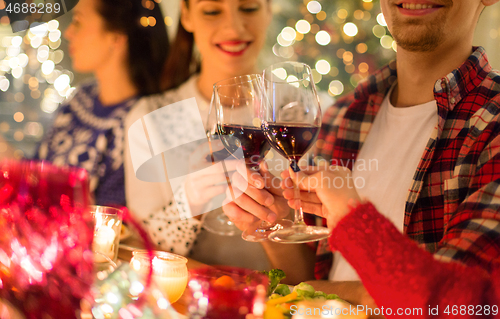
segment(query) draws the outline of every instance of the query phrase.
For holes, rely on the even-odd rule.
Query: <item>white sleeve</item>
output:
[[[132,217],[141,222],[152,241],[161,249],[174,252],[185,256],[189,252],[201,228],[201,222],[193,217],[181,220],[181,216],[191,216],[189,207],[184,187],[179,188],[174,197],[169,181],[158,183],[141,181],[136,177],[130,154],[130,148],[149,153],[149,149],[140,149],[143,145],[134,140],[134,136],[129,136],[128,130],[133,123],[151,111],[150,104],[159,102],[149,98],[142,98],[130,112],[125,120],[125,149],[124,156],[126,201]],[[128,144],[136,143],[132,147]]]
[[[163,250],[186,256],[190,251],[201,228],[201,222],[194,218],[181,219],[182,214],[190,216],[189,206],[186,201],[175,201],[171,200],[163,209],[149,215],[148,218],[142,221],[144,227],[154,244]],[[175,198],[180,199],[186,199],[184,187],[182,187],[175,193]]]

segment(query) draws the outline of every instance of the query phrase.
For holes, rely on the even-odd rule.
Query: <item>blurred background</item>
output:
[[[272,0],[274,16],[266,44],[259,63],[263,67],[278,61],[295,60],[309,64],[313,69],[315,80],[319,89],[335,97],[351,91],[361,79],[395,57],[396,46],[387,28],[377,0],[317,0]],[[67,43],[62,34],[71,21],[71,12],[27,31],[13,33],[5,10],[6,2],[0,0],[0,136],[16,148],[15,157],[32,157],[36,145],[50,125],[59,105],[88,75],[75,73],[71,69],[71,62],[67,53]],[[483,12],[476,30],[474,44],[484,46],[489,54],[490,62],[495,69],[500,67],[500,2]],[[171,40],[174,38],[178,21],[179,0],[143,0],[143,6],[161,5]],[[156,22],[153,17],[145,17],[140,21],[145,27]],[[7,144],[0,139],[0,156],[7,148]]]

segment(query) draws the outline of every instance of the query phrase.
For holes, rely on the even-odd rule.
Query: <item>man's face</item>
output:
[[[422,52],[429,51],[433,51],[440,46],[448,47],[452,47],[458,43],[472,38],[475,26],[480,13],[483,7],[480,0],[434,0],[430,1],[424,0],[381,0],[382,11],[386,20],[391,33],[395,39],[398,46],[408,51],[417,51]]]

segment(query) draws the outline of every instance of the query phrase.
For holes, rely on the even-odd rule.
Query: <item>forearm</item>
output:
[[[282,282],[289,284],[297,284],[303,281],[314,280],[315,251],[313,250],[305,244],[283,244],[271,242],[269,241],[262,244],[265,251],[273,268],[278,268],[283,270],[287,276]]]
[[[485,302],[489,288],[489,283],[487,274],[479,268],[471,268],[455,263],[444,263],[436,261],[430,253],[422,250],[410,239],[397,231],[391,223],[376,211],[371,204],[361,205],[344,218],[333,231],[330,242],[349,262],[357,271],[367,290],[379,306],[394,308],[422,308],[424,316],[429,316],[427,307],[439,305],[441,316],[446,305],[481,305]]]

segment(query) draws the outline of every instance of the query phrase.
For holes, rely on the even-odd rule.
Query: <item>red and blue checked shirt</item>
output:
[[[483,48],[477,47],[466,61],[458,68],[435,83],[434,94],[437,104],[439,120],[427,144],[414,176],[405,206],[404,233],[441,260],[454,260],[469,265],[478,265],[488,270],[500,265],[500,72],[492,70]],[[352,170],[352,164],[363,144],[385,96],[396,79],[396,63],[392,62],[369,77],[357,86],[354,93],[347,96],[325,111],[322,127],[317,143],[317,155],[326,160],[337,163],[341,160]],[[319,242],[315,277],[326,279],[332,264],[332,254],[325,242]]]

